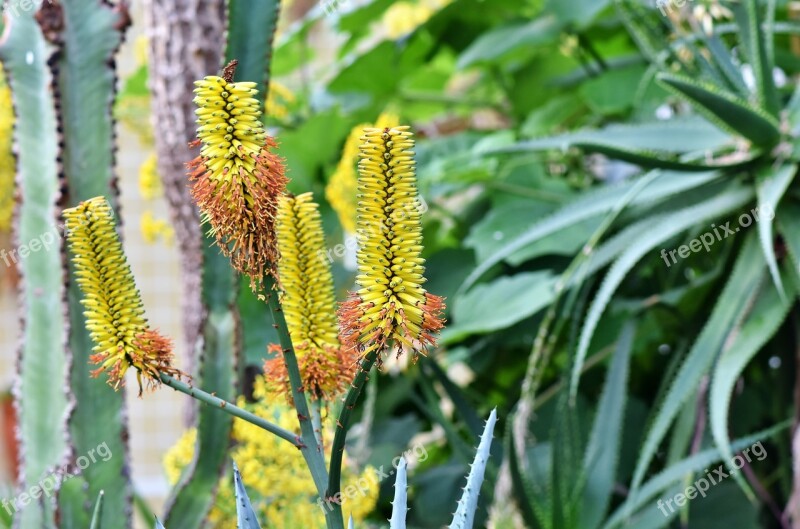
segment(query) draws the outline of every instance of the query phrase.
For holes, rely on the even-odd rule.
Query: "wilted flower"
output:
[[[96,377],[105,371],[109,378],[108,382],[116,389],[124,383],[124,376],[131,366],[136,369],[141,396],[143,375],[151,387],[160,385],[160,374],[166,374],[181,377],[182,373],[172,366],[172,341],[151,329],[145,317],[141,299],[115,227],[113,211],[104,197],[96,197],[64,212],[68,240],[78,284],[84,296],[81,302],[85,308],[86,326],[95,345],[90,360],[99,367],[91,374]]]
[[[314,398],[329,400],[344,389],[353,379],[357,357],[351,354],[347,355],[341,346],[338,337],[338,325],[336,317],[334,287],[329,261],[325,257],[325,241],[318,206],[313,200],[312,193],[305,193],[296,197],[286,196],[280,198],[276,227],[281,258],[278,263],[278,272],[282,289],[281,302],[304,383],[304,390]],[[278,346],[278,355],[265,363],[265,375],[268,381],[277,382],[280,389],[290,396],[288,377],[284,360]]]
[[[260,120],[261,112],[254,83],[243,82],[233,83],[221,77],[211,76],[196,82],[198,138],[202,146],[200,156],[190,163],[192,187],[192,195],[201,210],[204,222],[208,222],[222,252],[231,259],[232,265],[236,270],[249,276],[254,289],[262,283],[265,274],[270,272],[278,257],[275,241],[274,222],[278,198],[284,192],[287,181],[281,159],[270,150],[277,145],[263,130]]]
[[[422,255],[421,203],[417,192],[412,134],[404,127],[365,130],[359,166],[358,234],[361,245],[358,255],[358,289],[340,308],[340,319],[345,347],[356,350],[363,355],[383,350],[391,344],[396,345],[398,356],[404,351],[413,351],[415,357],[430,345],[435,345],[435,335],[442,327],[443,299],[427,292],[422,286],[425,281]]]

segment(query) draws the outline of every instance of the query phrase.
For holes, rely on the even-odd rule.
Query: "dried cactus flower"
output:
[[[330,400],[345,389],[355,374],[356,356],[346,354],[339,342],[333,279],[325,251],[325,240],[318,205],[314,202],[312,193],[306,193],[296,197],[284,196],[279,201],[276,228],[281,257],[278,263],[278,272],[282,289],[281,302],[304,382],[304,389],[312,398]],[[278,355],[265,363],[265,374],[269,382],[277,382],[278,389],[290,396],[286,366],[278,346]]]
[[[421,203],[417,192],[412,134],[407,126],[381,129],[369,128],[364,131],[359,168],[358,236],[361,246],[358,255],[358,271],[357,282],[360,288],[343,303],[339,311],[344,347],[358,351],[363,356],[376,351],[381,352],[391,345],[397,346],[397,356],[406,351],[412,352],[414,359],[428,347],[435,345],[435,336],[443,325],[444,300],[429,293],[422,286],[424,282],[424,261],[421,257],[422,248]]]
[[[106,371],[109,384],[117,389],[124,384],[124,376],[130,367],[135,367],[141,396],[143,375],[150,388],[160,385],[160,374],[182,377],[183,373],[171,366],[173,357],[171,340],[151,329],[145,317],[141,299],[115,227],[114,214],[104,197],[96,197],[64,212],[67,235],[78,284],[84,296],[81,302],[85,308],[86,326],[95,345],[90,361],[99,367],[91,373],[96,377]]]
[[[275,239],[274,222],[278,198],[284,192],[287,181],[282,160],[271,151],[276,145],[275,141],[265,133],[260,120],[261,112],[254,83],[243,82],[233,83],[221,77],[211,76],[195,83],[195,101],[197,105],[198,141],[202,146],[200,155],[189,164],[192,196],[200,208],[204,222],[208,222],[222,252],[228,257],[236,270],[250,277],[252,289],[256,290],[262,285],[265,274],[270,273],[278,255]]]
[[[361,137],[364,129],[374,125],[362,124],[353,128],[345,143],[342,155],[336,170],[331,177],[325,191],[327,200],[338,216],[343,229],[348,233],[356,233],[358,183],[357,178],[357,167]],[[383,112],[373,127],[378,128],[393,127],[399,125],[399,116],[389,112]]]

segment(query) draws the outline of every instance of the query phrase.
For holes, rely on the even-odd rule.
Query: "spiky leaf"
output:
[[[671,74],[662,73],[657,76],[658,81],[664,86],[675,93],[687,99],[694,104],[696,110],[715,123],[724,128],[751,141],[755,145],[768,149],[777,144],[780,139],[780,127],[777,121],[767,113],[752,106],[745,100],[733,94],[708,83],[697,81],[688,77]]]
[[[463,494],[460,500],[449,529],[471,529],[478,506],[478,498],[483,481],[487,463],[489,458],[494,429],[497,420],[496,409],[493,409],[487,422],[478,447],[475,459],[472,465]]]

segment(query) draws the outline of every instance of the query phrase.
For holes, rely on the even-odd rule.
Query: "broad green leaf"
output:
[[[793,269],[798,278],[800,278],[800,205],[789,200],[781,209],[781,214],[777,217],[778,229],[786,244]]]
[[[591,304],[581,331],[571,378],[571,395],[576,394],[583,365],[593,336],[602,315],[613,294],[630,271],[642,257],[668,240],[698,224],[720,217],[746,204],[753,197],[750,189],[731,189],[705,202],[671,213],[666,213],[655,216],[648,220],[652,228],[643,237],[629,242],[630,246],[613,264]]]
[[[587,193],[581,198],[566,206],[551,216],[544,219],[517,237],[507,242],[488,259],[480,263],[464,282],[459,290],[460,295],[474,284],[491,268],[527,246],[565,228],[593,217],[611,211],[623,196],[633,191],[644,181],[645,186],[632,200],[631,205],[645,205],[696,188],[713,181],[720,177],[719,173],[713,172],[690,175],[683,173],[663,172],[657,171],[634,180],[613,186],[602,187]]]
[[[792,182],[798,168],[793,163],[777,169],[767,169],[765,174],[760,174],[756,186],[758,205],[757,211],[758,217],[754,219],[758,224],[758,232],[765,258],[770,270],[773,281],[781,296],[783,296],[783,287],[778,269],[777,259],[775,255],[773,237],[773,223],[779,202]]]
[[[766,148],[770,148],[777,144],[780,138],[780,125],[774,118],[765,112],[754,107],[745,100],[731,93],[710,84],[702,82],[683,76],[662,73],[657,76],[658,81],[670,90],[694,103],[695,109],[713,122],[749,140],[755,145]]]
[[[750,302],[757,293],[766,272],[766,266],[754,236],[748,236],[741,250],[729,280],[715,305],[710,317],[681,367],[651,425],[647,433],[639,455],[631,486],[632,496],[636,496],[645,473],[665,435],[687,398],[697,386],[748,309]]]
[[[714,370],[709,396],[710,427],[717,447],[727,462],[734,458],[730,445],[728,415],[733,389],[742,372],[752,359],[773,336],[786,317],[796,294],[794,281],[788,280],[786,296],[780,295],[774,288],[764,286],[751,312],[739,330],[734,336],[734,340],[721,355]],[[756,499],[749,486],[738,472],[732,475],[751,501]]]
[[[593,112],[606,115],[619,114],[630,108],[634,102],[636,93],[638,89],[638,83],[645,73],[646,66],[639,64],[623,68],[609,69],[597,77],[588,80],[580,85],[578,92],[585,103]]]
[[[629,323],[624,327],[611,362],[590,437],[583,464],[586,480],[583,491],[580,512],[580,526],[593,529],[599,526],[610,504],[616,478],[616,473],[622,437],[622,422],[625,415],[629,363],[635,332],[635,326]]]
[[[465,294],[456,297],[453,306],[453,324],[443,336],[443,340],[448,336],[457,336],[486,333],[508,327],[534,314],[548,305],[553,298],[553,287],[557,279],[549,272],[528,272],[501,278],[489,283],[478,285]]]
[[[496,62],[502,57],[518,49],[539,46],[553,41],[560,33],[562,26],[555,16],[545,15],[528,22],[522,22],[494,29],[486,33],[473,42],[461,55],[457,63],[457,69],[463,69],[483,62]]]
[[[611,0],[548,0],[543,9],[547,12],[552,13],[565,25],[572,25],[580,28],[589,24],[595,16],[612,3]]]

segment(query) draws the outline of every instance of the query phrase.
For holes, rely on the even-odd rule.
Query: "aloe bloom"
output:
[[[95,345],[90,360],[99,367],[91,373],[95,377],[104,372],[108,374],[108,382],[116,389],[124,384],[124,376],[132,366],[136,371],[141,396],[143,376],[150,387],[160,385],[160,374],[183,376],[181,372],[171,366],[173,346],[171,340],[151,329],[145,316],[142,302],[116,230],[113,211],[104,197],[96,197],[64,212],[68,240],[78,284],[84,296],[81,302],[85,308],[86,326]]]
[[[195,99],[197,106],[198,140],[202,147],[199,156],[189,164],[192,195],[200,208],[204,221],[208,222],[222,252],[231,259],[232,266],[241,273],[249,276],[254,289],[261,285],[265,275],[271,271],[278,258],[275,239],[274,222],[279,196],[284,192],[287,181],[282,160],[271,151],[276,145],[274,140],[268,136],[261,125],[261,112],[254,83],[243,82],[233,83],[221,77],[211,76],[196,82]]]
[[[360,288],[343,303],[339,312],[345,346],[365,355],[394,346],[398,356],[404,352],[412,352],[414,359],[428,347],[435,345],[435,336],[442,327],[443,298],[427,293],[424,287],[424,260],[421,256],[422,248],[421,205],[417,189],[412,134],[407,126],[365,129],[360,150],[358,193],[358,235],[360,244],[357,282]]]
[[[278,263],[278,271],[281,290],[281,303],[304,382],[304,389],[312,398],[330,400],[345,389],[354,376],[356,357],[346,355],[339,341],[333,278],[328,260],[324,258],[325,239],[320,214],[311,192],[295,196],[285,196],[280,198],[276,225],[278,242],[281,257]],[[286,368],[282,355],[278,354],[275,358],[266,362],[265,369],[266,378],[271,382],[277,382],[278,389],[289,397],[290,393]]]

